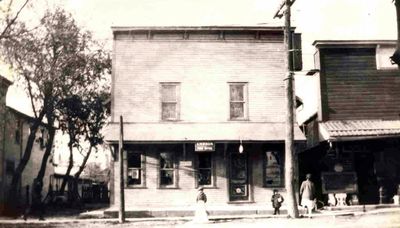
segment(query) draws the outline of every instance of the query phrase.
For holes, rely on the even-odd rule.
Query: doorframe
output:
[[[225,148],[224,149],[225,161],[227,161],[226,166],[226,181],[227,203],[230,204],[250,203],[254,203],[253,190],[253,183],[252,168],[252,164],[249,159],[250,155],[251,152],[247,152],[245,151],[242,153],[244,153],[246,157],[247,173],[247,183],[248,199],[246,200],[238,200],[232,201],[231,198],[230,194],[231,176],[231,155],[234,153],[239,153],[233,149],[237,146],[238,149],[239,145],[240,144],[226,144]]]

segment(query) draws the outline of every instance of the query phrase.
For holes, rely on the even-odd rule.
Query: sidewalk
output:
[[[46,217],[46,221],[40,221],[36,218],[30,218],[26,221],[21,218],[13,219],[15,218],[10,218],[0,217],[0,224],[44,224],[77,223],[75,222],[83,223],[114,222],[118,222],[118,218],[111,218],[104,215],[104,210],[100,210],[96,211],[93,211],[82,213],[78,216],[66,216],[62,217],[58,216],[52,217]],[[327,207],[312,214],[313,218],[345,216],[358,216],[372,214],[400,213],[400,205],[386,204],[388,205],[366,205],[365,207],[361,205],[356,206],[338,207],[333,208]],[[210,215],[209,218],[212,221],[218,221],[238,219],[275,218],[286,218],[288,214],[284,213],[280,215],[264,214],[239,214],[235,213],[228,215]],[[135,218],[126,218],[127,221],[135,222],[158,221],[191,221],[193,216],[185,216],[183,217],[157,217]],[[300,214],[306,216],[303,210]],[[251,208],[246,211],[255,210]]]

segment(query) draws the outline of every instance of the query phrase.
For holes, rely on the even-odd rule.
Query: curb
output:
[[[36,219],[29,219],[26,221],[22,219],[0,219],[0,224],[49,224],[72,223],[85,223],[108,222],[117,223],[119,219],[115,218],[81,218],[49,218],[44,221],[40,221]],[[391,208],[387,208],[375,209],[368,211],[343,211],[339,212],[331,211],[319,211],[322,213],[315,213],[311,215],[311,218],[333,217],[352,216],[359,216],[371,214],[383,214],[400,213],[400,207],[393,207]],[[248,219],[285,219],[289,217],[285,214],[283,215],[243,215],[209,216],[209,221],[223,221],[227,220]],[[163,221],[192,221],[193,217],[154,217],[150,218],[126,218],[126,221],[133,222],[140,222]],[[302,214],[299,219],[308,218],[307,214]]]

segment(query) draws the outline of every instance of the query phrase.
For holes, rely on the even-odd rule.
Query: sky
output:
[[[112,35],[111,26],[174,26],[225,25],[257,26],[264,25],[279,26],[283,25],[283,19],[272,19],[282,0],[111,0],[41,0],[34,2],[34,6],[24,10],[21,15],[21,20],[34,24],[38,21],[45,9],[60,6],[72,13],[78,24],[84,28],[93,32],[95,38],[104,43],[111,49],[112,45]],[[397,39],[395,8],[391,0],[296,0],[292,8],[292,26],[296,26],[296,32],[302,33],[303,61],[305,70],[313,68],[313,55],[315,50],[312,44],[314,40],[363,40],[367,39],[380,40]],[[13,85],[9,90],[7,97],[7,105],[25,113],[30,114],[30,107],[25,95],[17,86]],[[13,80],[11,72],[6,68],[0,66],[0,74]]]
[[[111,26],[142,26],[217,25],[283,25],[283,19],[272,19],[282,0],[164,0],[56,0],[48,1],[36,1],[34,6],[26,9],[21,15],[21,19],[33,23],[39,19],[45,9],[60,6],[72,13],[79,25],[93,32],[95,38],[105,43],[108,48],[112,48],[112,35]],[[315,51],[312,45],[313,40],[330,39],[396,39],[396,19],[395,8],[391,0],[296,0],[292,8],[292,26],[296,26],[296,31],[302,33],[303,45],[303,55],[304,69],[313,69],[313,55]],[[10,89],[10,95],[7,100],[9,105],[21,111],[29,112],[29,106],[22,102],[24,94],[18,91],[15,86]]]

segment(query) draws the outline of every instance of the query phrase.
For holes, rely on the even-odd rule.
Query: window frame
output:
[[[124,161],[125,165],[125,170],[126,172],[124,176],[125,176],[125,187],[128,188],[146,188],[146,165],[146,157],[145,152],[138,150],[126,150],[125,153]],[[140,154],[140,156],[141,162],[140,160],[141,167],[139,168],[141,171],[140,175],[141,179],[142,180],[140,184],[128,184],[128,179],[129,169],[131,169],[128,165],[128,159],[129,153],[133,153]],[[134,169],[138,169],[136,168],[131,168]]]
[[[179,121],[180,119],[180,82],[160,82],[159,92],[160,96],[159,101],[160,99],[160,121]],[[163,86],[175,86],[176,97],[175,101],[164,101],[163,94]],[[175,112],[176,117],[174,118],[163,118],[163,104],[165,103],[172,104],[176,104],[176,108]]]
[[[215,158],[214,153],[216,153],[212,151],[210,152],[195,152],[195,162],[194,160],[195,168],[195,188],[197,188],[200,186],[204,187],[205,188],[216,188],[216,170],[215,166],[216,162],[215,163]],[[211,167],[210,166],[211,174],[211,184],[209,185],[200,185],[198,176],[199,174],[199,166],[200,162],[199,155],[203,155],[201,154],[208,154],[210,155]]]
[[[262,154],[263,170],[263,187],[266,188],[285,188],[285,174],[284,176],[285,168],[285,155],[283,151],[274,149],[276,150],[263,150]],[[267,170],[266,172],[267,166],[267,152],[276,152],[280,161],[279,167],[280,166],[280,173],[281,184],[279,185],[273,185],[269,184],[266,182],[267,176]]]
[[[248,109],[249,105],[248,96],[248,82],[228,82],[228,95],[229,103],[228,112],[229,118],[227,118],[231,121],[238,121],[249,120],[249,113]],[[243,101],[232,101],[231,97],[231,86],[242,86],[243,88]],[[232,117],[231,113],[231,109],[232,103],[243,103],[243,117]]]
[[[157,184],[159,189],[175,189],[179,188],[179,183],[178,185],[179,178],[179,174],[178,170],[179,170],[176,153],[175,153],[172,151],[161,151],[158,153],[157,166],[157,173],[158,171],[157,180]],[[162,185],[161,182],[161,171],[163,170],[172,170],[173,172],[173,184],[169,185]],[[166,168],[161,168],[161,154],[163,153],[169,153],[173,155],[172,160],[173,168],[169,168],[165,169]]]

